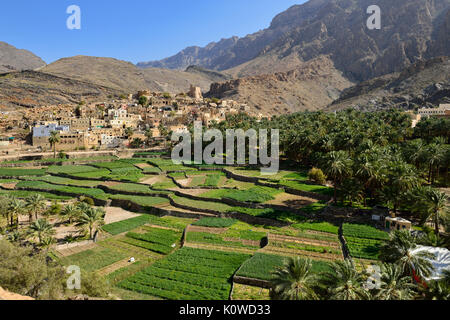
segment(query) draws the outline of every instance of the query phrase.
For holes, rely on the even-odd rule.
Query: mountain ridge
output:
[[[235,75],[240,76],[255,75],[259,66],[264,65],[263,58],[277,56],[279,61],[289,58],[297,64],[289,66],[293,69],[302,63],[321,55],[330,55],[336,66],[340,70],[351,80],[362,81],[378,76],[398,71],[417,61],[443,55],[449,55],[448,35],[450,31],[450,0],[400,0],[396,1],[380,0],[378,4],[382,10],[382,30],[368,30],[366,26],[367,13],[366,9],[373,4],[371,0],[311,0],[303,4],[294,6],[276,16],[268,28],[241,38],[234,37],[211,43],[204,47],[189,47],[175,55],[159,61],[139,63],[140,67],[158,66],[173,69],[185,69],[188,65],[195,64],[209,69],[221,71],[232,69],[260,58],[258,63],[249,71],[243,69]],[[286,71],[274,68],[273,72]]]
[[[23,49],[19,49],[5,42],[0,41],[0,73],[15,71],[32,70],[45,66],[46,64],[43,60],[30,51]]]

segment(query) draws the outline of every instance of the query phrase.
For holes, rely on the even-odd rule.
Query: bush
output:
[[[326,177],[322,170],[317,168],[313,168],[309,171],[308,176],[309,180],[313,182],[315,182],[322,185],[326,183]]]
[[[80,202],[86,203],[87,204],[91,206],[94,206],[95,204],[94,200],[92,198],[84,196],[83,196],[81,197],[80,198]]]
[[[47,215],[52,216],[60,215],[61,211],[62,211],[62,207],[59,203],[55,201],[48,210],[47,213]]]

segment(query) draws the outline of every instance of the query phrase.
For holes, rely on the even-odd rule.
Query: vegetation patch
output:
[[[67,266],[71,265],[75,265],[80,266],[81,270],[89,272],[101,269],[114,263],[127,258],[125,254],[121,252],[107,248],[99,247],[93,249],[84,251],[61,259],[61,263]]]
[[[42,176],[46,175],[46,169],[26,169],[6,168],[0,168],[0,176],[3,177],[16,177],[37,176]]]
[[[125,289],[158,297],[165,299],[176,300],[227,300],[229,296],[231,288],[231,277],[239,267],[249,256],[245,254],[243,254],[186,248],[183,248],[164,259],[156,262],[156,263],[119,283],[119,286]]]
[[[327,222],[303,222],[305,223],[301,223],[292,225],[293,228],[301,230],[310,230],[328,233],[331,233],[337,235],[339,231],[339,227]]]
[[[236,223],[237,223],[237,220],[233,219],[223,218],[203,218],[196,222],[191,225],[204,227],[221,228],[226,228],[230,227]]]

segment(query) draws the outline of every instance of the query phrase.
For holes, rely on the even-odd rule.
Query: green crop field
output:
[[[192,224],[192,225],[197,226],[207,227],[218,228],[226,228],[230,227],[236,223],[237,223],[237,220],[233,219],[219,218],[204,218],[200,220]]]
[[[26,169],[6,168],[0,168],[0,177],[16,177],[37,176],[41,176],[45,175],[47,170],[45,169]]]
[[[387,240],[389,238],[389,234],[386,232],[367,225],[351,224],[347,223],[343,224],[343,233],[345,237],[349,237],[369,239]]]
[[[272,272],[276,270],[277,267],[282,267],[285,262],[287,262],[288,258],[280,256],[270,254],[256,253],[253,257],[245,262],[237,273],[237,276],[268,281],[268,280],[272,279]],[[322,273],[330,270],[329,264],[325,262],[319,261],[312,261],[312,272],[319,275]]]
[[[155,296],[165,299],[178,300],[227,300],[231,289],[231,277],[241,265],[249,256],[244,254],[231,253],[187,248],[183,248],[164,259],[143,270],[119,283],[119,286],[125,289]]]
[[[78,253],[61,259],[61,263],[67,266],[71,265],[75,265],[80,266],[81,270],[89,272],[101,269],[128,257],[124,253],[107,248],[100,247],[96,247],[96,248]]]
[[[301,223],[293,225],[292,226],[292,227],[300,230],[310,230],[322,232],[335,234],[337,235],[339,231],[339,226],[337,226],[327,222],[303,222],[305,223]]]

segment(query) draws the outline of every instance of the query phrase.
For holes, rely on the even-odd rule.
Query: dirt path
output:
[[[118,270],[128,266],[132,264],[132,263],[129,262],[129,259],[125,259],[117,262],[102,269],[98,270],[98,274],[101,276],[105,276],[110,274]]]

